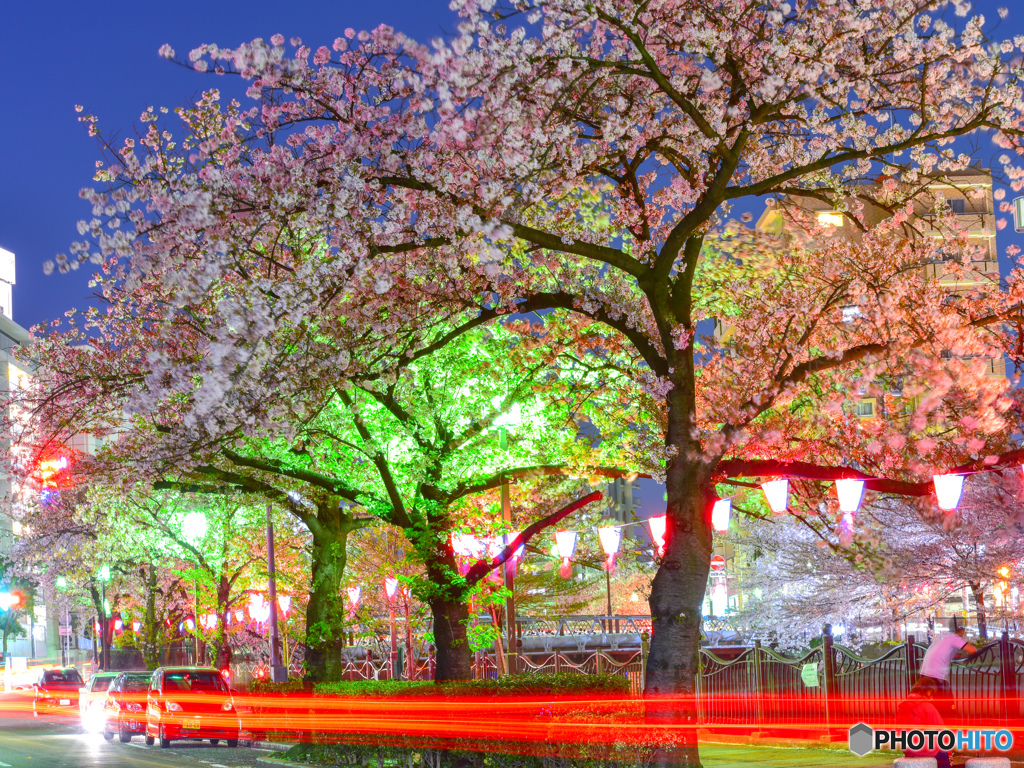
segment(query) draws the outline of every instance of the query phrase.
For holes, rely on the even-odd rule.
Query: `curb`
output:
[[[301,764],[290,761],[273,757],[259,757],[256,761],[256,765],[261,766],[272,766],[276,768],[280,768],[284,766],[296,766]]]
[[[275,752],[286,752],[295,745],[294,743],[278,742],[256,741],[245,739],[240,740],[240,746],[251,749],[263,750]]]

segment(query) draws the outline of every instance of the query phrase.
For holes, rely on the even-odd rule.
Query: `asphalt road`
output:
[[[245,748],[212,747],[208,742],[172,742],[170,749],[161,749],[158,744],[148,748],[141,736],[134,736],[131,743],[107,742],[98,734],[80,732],[76,721],[32,717],[30,704],[25,708],[24,696],[0,693],[0,768],[204,768],[232,768],[255,766],[257,758],[268,753],[264,751]]]

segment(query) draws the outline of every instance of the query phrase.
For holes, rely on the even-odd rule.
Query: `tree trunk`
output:
[[[429,539],[427,546],[418,547],[418,552],[424,563],[430,592],[423,596],[432,610],[434,642],[436,655],[435,682],[439,683],[456,680],[469,680],[473,679],[472,658],[467,633],[470,618],[465,585],[454,583],[459,578],[457,562],[449,544],[450,533],[441,526],[437,526],[437,534],[445,544],[439,545]]]
[[[343,602],[340,595],[346,562],[347,537],[353,528],[351,514],[339,509],[336,502],[330,501],[319,508],[312,537],[311,591],[306,613],[305,681],[341,681],[344,668],[341,657],[344,644],[345,614]]]
[[[976,613],[980,638],[984,641],[988,639],[987,617],[983,585],[978,582],[970,582],[969,584],[976,603]]]
[[[700,766],[696,729],[697,725],[696,679],[698,668],[702,609],[710,567],[713,539],[710,518],[711,489],[706,465],[689,459],[687,455],[693,448],[687,424],[691,421],[692,401],[679,387],[669,395],[668,444],[677,447],[677,454],[666,467],[667,505],[668,518],[665,553],[653,581],[649,602],[652,616],[652,636],[646,670],[644,696],[648,723],[654,727],[688,725],[673,740],[654,755],[654,762],[659,765]]]
[[[231,653],[227,631],[227,623],[229,608],[231,583],[223,572],[218,583],[216,609],[217,621],[212,644],[214,648],[214,658],[213,662],[215,667],[222,670],[230,668]]]
[[[451,599],[441,595],[427,600],[432,612],[434,641],[436,654],[435,681],[439,683],[454,680],[472,680],[472,659],[467,634],[469,619],[468,606],[464,599]]]

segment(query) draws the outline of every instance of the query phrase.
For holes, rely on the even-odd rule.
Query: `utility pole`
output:
[[[274,547],[274,539],[272,519],[272,505],[268,504],[266,513],[267,523],[268,575],[270,638],[271,682],[276,683],[286,683],[288,678],[287,670],[280,662],[280,645],[278,631],[278,623]]]

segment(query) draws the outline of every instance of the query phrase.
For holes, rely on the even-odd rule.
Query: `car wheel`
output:
[[[125,731],[119,729],[118,734],[119,741],[123,743],[127,743],[131,741],[132,735],[130,731]]]
[[[153,746],[155,741],[154,737],[147,735],[145,737],[145,742],[147,746]]]
[[[160,747],[164,749],[170,748],[171,740],[165,737],[162,727],[159,732]]]
[[[220,739],[216,738],[212,738],[214,739],[210,739],[210,744],[213,746],[217,746],[219,743]]]
[[[109,741],[113,739],[114,734],[104,725],[102,731],[102,735],[105,740]]]
[[[232,739],[226,739],[226,746],[230,748],[237,748],[238,744],[238,738]]]

